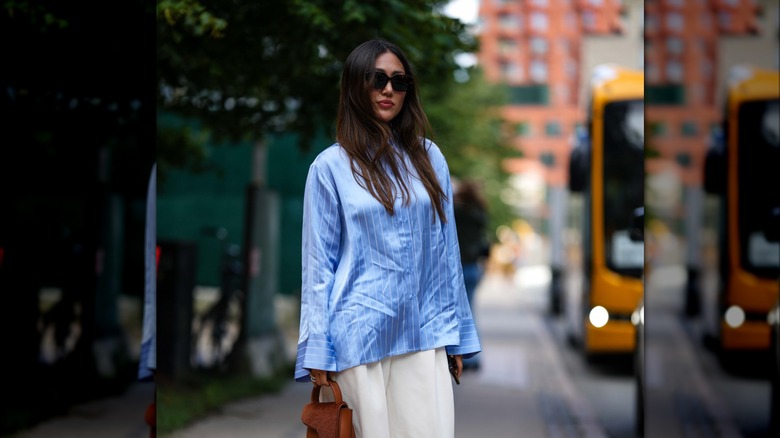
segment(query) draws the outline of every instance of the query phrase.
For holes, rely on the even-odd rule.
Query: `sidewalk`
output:
[[[137,382],[129,387],[127,391],[121,396],[94,401],[71,408],[67,416],[53,418],[31,429],[12,436],[16,438],[106,438],[110,437],[125,438],[149,438],[149,428],[144,419],[144,415],[149,404],[154,398],[154,385],[150,382]]]
[[[483,345],[480,371],[466,373],[461,380],[461,385],[454,385],[456,417],[456,438],[551,437],[606,437],[605,433],[589,406],[579,394],[564,369],[553,339],[544,324],[542,314],[546,301],[545,271],[539,267],[528,267],[513,278],[486,276],[476,294],[476,317]],[[297,438],[305,436],[305,429],[300,420],[301,408],[308,402],[312,385],[292,382],[277,395],[249,399],[226,405],[220,413],[201,420],[173,434],[172,438],[210,438],[214,437],[255,438]]]
[[[522,270],[513,278],[492,275],[485,277],[476,293],[476,319],[483,346],[480,370],[467,372],[461,380],[461,385],[454,385],[456,418],[456,438],[551,437],[606,437],[604,431],[566,373],[553,339],[543,321],[546,292],[545,271],[543,267],[529,267]],[[300,438],[306,434],[300,419],[301,408],[308,402],[312,386],[306,383],[296,383],[291,381],[279,394],[246,399],[225,405],[221,411],[172,434],[171,438],[210,438],[215,437],[246,438]],[[99,401],[74,408],[69,416],[52,420],[16,438],[69,437],[95,437],[146,438],[148,434],[143,418],[145,408],[152,396],[152,386],[138,383],[124,397]]]

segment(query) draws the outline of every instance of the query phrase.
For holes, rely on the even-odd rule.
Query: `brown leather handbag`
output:
[[[320,386],[315,386],[312,391],[311,398],[311,402],[305,405],[302,412],[301,417],[303,424],[307,426],[307,431],[306,438],[355,438],[355,433],[352,421],[352,416],[353,410],[343,401],[341,392],[338,384],[334,381],[330,381],[330,387],[334,393],[335,402],[319,402]]]

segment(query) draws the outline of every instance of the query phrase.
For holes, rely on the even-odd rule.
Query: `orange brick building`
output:
[[[729,62],[719,58],[730,56],[722,43],[723,37],[746,38],[769,32],[776,41],[778,30],[776,1],[743,0],[535,0],[481,0],[479,10],[479,36],[481,47],[478,59],[489,80],[510,85],[510,104],[501,110],[510,127],[516,131],[515,144],[527,157],[506,163],[511,171],[541,170],[548,186],[565,187],[570,136],[577,125],[584,121],[584,87],[590,74],[586,59],[604,58],[608,40],[636,38],[641,46],[631,54],[624,52],[616,56],[624,66],[633,67],[638,57],[646,75],[646,138],[664,159],[674,161],[686,185],[700,186],[703,159],[711,130],[720,120],[722,84]],[[640,15],[637,37],[627,34],[629,9]],[[649,165],[648,172],[652,173],[655,166]],[[736,45],[744,48],[744,40]]]
[[[748,36],[758,34],[757,14],[762,7],[754,0],[651,0],[645,2],[645,23],[646,121],[650,132],[646,133],[649,145],[659,153],[661,158],[674,161],[679,168],[683,184],[695,187],[701,185],[703,162],[712,128],[720,122],[722,76],[726,74],[718,57],[724,56],[720,41],[721,36]]]
[[[480,4],[480,37],[481,48],[478,59],[489,81],[506,83],[510,88],[510,104],[503,108],[503,116],[515,133],[515,143],[526,158],[509,161],[507,166],[511,172],[541,171],[548,186],[564,187],[566,180],[570,137],[577,125],[585,121],[579,95],[584,73],[582,65],[584,35],[617,36],[623,34],[625,9],[621,0],[531,0],[527,1],[483,0]]]

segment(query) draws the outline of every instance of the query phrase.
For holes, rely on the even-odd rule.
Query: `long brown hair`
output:
[[[375,115],[370,96],[372,86],[365,74],[374,70],[376,59],[387,51],[393,53],[402,63],[406,74],[414,77],[410,64],[398,46],[382,40],[370,40],[355,48],[347,58],[342,72],[336,131],[337,140],[350,158],[352,171],[356,181],[381,203],[389,214],[393,215],[396,190],[400,190],[404,203],[408,206],[411,196],[404,175],[409,174],[403,155],[390,144],[393,143],[407,153],[422,182],[441,221],[446,222],[443,204],[447,198],[437,179],[425,147],[426,132],[430,132],[430,124],[421,106],[417,87],[413,85],[406,93],[403,105],[397,116],[388,123],[384,123]],[[393,178],[389,174],[385,167],[389,168]],[[399,183],[397,188],[393,179]]]

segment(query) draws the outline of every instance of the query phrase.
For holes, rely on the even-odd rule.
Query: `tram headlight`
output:
[[[726,311],[724,317],[726,322],[729,326],[733,328],[737,328],[741,326],[745,321],[745,314],[744,310],[740,307],[735,305],[731,305]]]
[[[780,324],[780,307],[774,307],[767,315],[767,321],[770,326]]]
[[[609,319],[609,315],[607,310],[601,306],[596,306],[590,311],[589,315],[589,319],[592,325],[598,328],[600,328],[606,325]]]
[[[639,309],[632,312],[631,317],[631,321],[634,326],[641,325],[639,324],[644,324],[644,306],[641,306]]]

